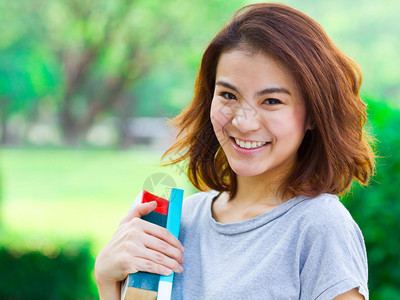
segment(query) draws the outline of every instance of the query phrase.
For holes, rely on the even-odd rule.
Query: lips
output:
[[[252,148],[245,148],[236,143],[235,138],[231,137],[230,138],[230,139],[232,146],[238,154],[249,156],[254,156],[270,147],[271,142],[262,142],[262,145],[258,147]],[[247,141],[245,142],[249,142],[251,141]]]
[[[268,143],[269,142],[263,141],[256,141],[242,140],[238,138],[232,137],[231,138],[235,144],[241,148],[246,149],[255,149],[260,148]]]

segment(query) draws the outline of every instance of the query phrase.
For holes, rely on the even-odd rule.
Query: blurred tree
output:
[[[0,129],[1,135],[0,144],[5,144],[7,143],[8,135],[7,123],[8,113],[8,99],[4,97],[3,97],[1,98],[0,99],[0,109],[1,107],[0,114]]]
[[[3,228],[3,213],[2,209],[3,205],[2,206],[3,200],[3,176],[0,167],[0,232]],[[0,166],[1,168],[1,163]]]
[[[384,98],[396,104],[397,108],[400,108],[400,54],[400,24],[398,14],[400,7],[400,1],[396,0],[375,1],[371,0],[358,0],[348,1],[344,0],[326,1],[300,0],[287,0],[286,2],[308,14],[320,23],[330,36],[346,54],[352,58],[360,65],[363,72],[363,85],[362,90],[363,94],[376,99]]]
[[[84,134],[93,123],[96,117],[119,106],[128,106],[127,88],[146,73],[149,67],[149,54],[145,48],[154,46],[154,42],[161,38],[165,28],[150,30],[140,28],[143,14],[139,13],[136,7],[139,1],[74,1],[53,1],[48,6],[48,14],[47,31],[49,35],[49,45],[56,56],[60,59],[63,84],[59,91],[59,114],[61,127],[67,143],[72,144],[77,142],[80,135]],[[145,35],[151,35],[148,45],[144,46]]]
[[[29,113],[34,109],[38,95],[34,85],[30,79],[28,68],[29,68],[29,62],[34,56],[31,50],[34,44],[34,41],[38,39],[37,31],[29,29],[32,27],[26,25],[36,23],[35,16],[28,14],[26,10],[22,9],[27,4],[27,0],[22,0],[17,2],[12,2],[0,1],[0,17],[2,21],[0,24],[0,102],[1,142],[6,143],[9,138],[7,126],[9,116],[16,113],[22,113],[29,117]],[[19,13],[21,14],[21,18],[13,18]]]
[[[67,144],[76,144],[92,125],[96,118],[101,118],[108,114],[119,114],[121,128],[134,111],[136,103],[132,89],[148,72],[151,67],[161,62],[167,68],[174,65],[171,61],[181,60],[180,64],[191,63],[191,55],[193,40],[193,33],[201,33],[204,24],[212,25],[221,20],[220,13],[223,9],[223,1],[215,1],[214,5],[203,3],[183,4],[179,1],[168,1],[120,0],[116,1],[94,0],[60,0],[50,1],[46,0],[29,2],[24,0],[24,8],[21,12],[21,16],[29,15],[32,25],[23,29],[27,32],[33,29],[35,39],[31,36],[25,39],[25,35],[11,35],[16,40],[23,43],[32,60],[23,69],[23,76],[28,76],[29,80],[23,80],[27,87],[33,86],[34,90],[29,92],[25,99],[31,98],[42,101],[43,92],[52,95],[56,101],[59,120],[63,135]],[[192,17],[191,12],[197,10],[201,13],[202,22]],[[1,94],[12,95],[13,101],[17,91],[11,90]],[[225,16],[242,4],[238,2],[237,6],[225,12]],[[9,45],[8,52],[16,54],[15,49]],[[53,89],[48,89],[48,83],[54,80]],[[160,98],[155,93],[152,98]],[[46,69],[50,71],[50,75],[45,73]]]
[[[61,60],[64,85],[60,99],[60,113],[61,123],[65,138],[70,143],[75,143],[80,134],[86,132],[96,118],[111,111],[119,116],[123,144],[125,122],[133,114],[137,102],[130,90],[153,69],[160,63],[164,66],[164,73],[171,77],[170,69],[174,63],[183,65],[192,50],[193,33],[201,32],[202,24],[210,25],[216,20],[221,21],[221,12],[225,4],[223,1],[214,1],[184,4],[180,1],[149,1],[137,0],[103,1],[94,0],[80,1],[59,1],[51,4],[51,14],[57,14],[51,19],[55,22],[49,22],[48,32],[58,32],[52,35],[53,39],[52,44]],[[202,12],[202,21],[192,18],[190,13],[197,9]],[[154,92],[148,99],[142,99],[142,102],[157,102],[160,96]],[[242,4],[237,1],[235,9]],[[231,11],[226,11],[226,16]]]
[[[376,147],[378,157],[377,162],[377,171],[368,188],[362,188],[356,185],[352,193],[344,196],[344,202],[363,231],[368,254],[369,270],[369,286],[372,299],[400,299],[400,244],[399,239],[400,221],[399,217],[400,213],[399,191],[400,183],[400,138],[398,131],[400,124],[400,110],[394,109],[384,101],[368,101],[368,109],[372,132],[378,141]]]
[[[252,1],[238,0],[227,1],[219,0],[189,1],[167,0],[117,0],[113,1],[99,0],[24,0],[14,1],[0,0],[0,70],[0,93],[2,140],[7,138],[7,121],[10,115],[21,114],[28,122],[35,121],[44,107],[50,108],[50,114],[58,121],[67,142],[76,145],[93,123],[107,116],[117,116],[123,141],[125,124],[132,115],[158,116],[174,114],[190,102],[195,74],[203,51],[210,40],[236,9]],[[364,94],[379,95],[385,94],[394,100],[399,99],[399,61],[398,48],[400,35],[396,12],[400,2],[393,0],[388,0],[386,6],[371,0],[316,2],[308,0],[286,0],[285,2],[309,14],[322,24],[327,31],[339,45],[362,66],[365,74]]]

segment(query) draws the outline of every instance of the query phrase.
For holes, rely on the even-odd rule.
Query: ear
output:
[[[316,123],[312,120],[309,118],[307,122],[306,130],[310,130],[310,131],[314,129],[315,129],[316,125]]]

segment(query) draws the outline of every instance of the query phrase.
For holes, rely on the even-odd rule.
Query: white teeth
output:
[[[257,148],[262,146],[266,144],[268,142],[245,142],[236,138],[234,138],[237,145],[238,144],[240,147],[248,149]]]

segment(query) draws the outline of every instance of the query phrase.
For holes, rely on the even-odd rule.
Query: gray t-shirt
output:
[[[366,249],[361,231],[349,213],[336,196],[324,194],[314,198],[299,196],[284,203],[273,210],[252,219],[234,223],[224,224],[216,222],[212,216],[211,205],[219,192],[212,191],[198,193],[185,199],[183,207],[180,239],[186,249],[184,256],[183,273],[175,275],[172,299],[208,299],[212,300],[233,299],[329,299],[355,288],[368,300],[367,279],[368,275]]]

